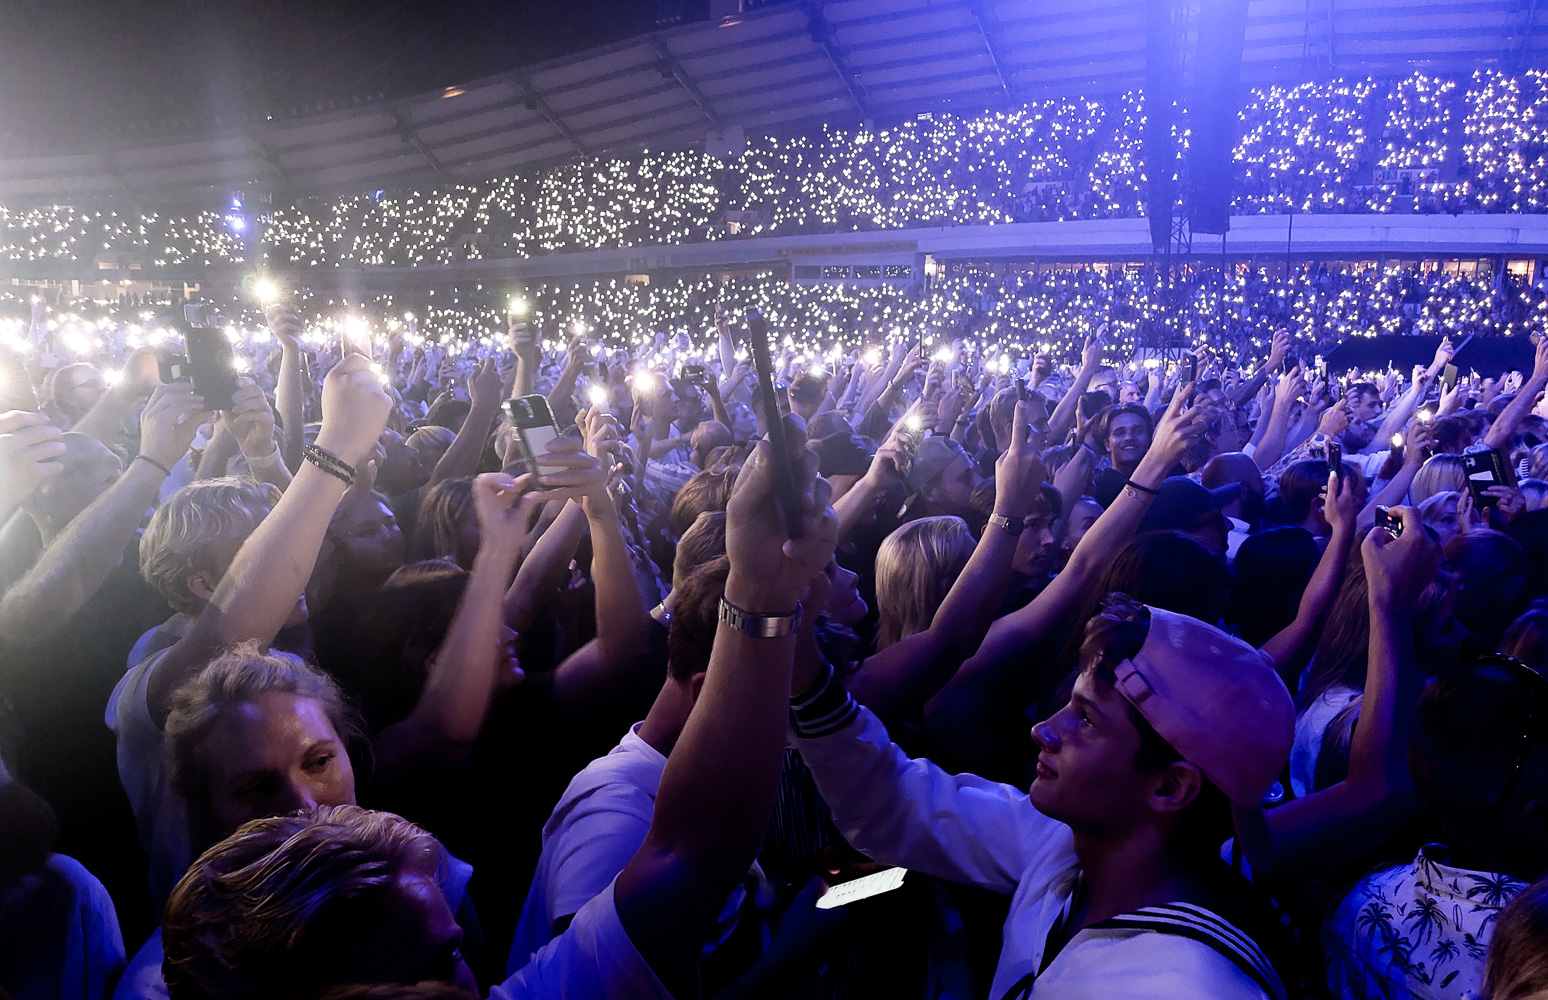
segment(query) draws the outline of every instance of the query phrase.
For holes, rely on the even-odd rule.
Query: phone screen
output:
[[[187,346],[188,371],[195,390],[204,400],[208,410],[230,410],[237,386],[233,346],[221,330],[202,328],[187,328],[185,335]]]
[[[1447,364],[1443,370],[1442,381],[1445,387],[1448,391],[1455,388],[1458,378],[1458,370],[1456,366],[1452,364]]]
[[[900,888],[908,871],[900,867],[894,867],[829,887],[814,905],[819,909],[833,909]]]
[[[1403,523],[1400,517],[1391,513],[1387,507],[1377,506],[1375,520],[1375,527],[1386,529],[1395,537],[1400,537],[1403,531]]]

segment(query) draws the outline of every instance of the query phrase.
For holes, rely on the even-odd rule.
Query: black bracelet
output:
[[[173,471],[158,461],[142,453],[136,455],[132,461],[138,461],[142,460],[152,465],[163,472],[165,476],[171,477]]]
[[[348,486],[354,486],[356,475],[356,469],[336,456],[314,445],[309,444],[303,447],[303,457],[309,462],[326,473],[342,481]]]
[[[1126,481],[1125,485],[1149,496],[1155,496],[1159,495],[1159,490],[1139,485],[1131,479]]]

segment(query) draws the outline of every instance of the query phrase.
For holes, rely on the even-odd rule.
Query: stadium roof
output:
[[[702,146],[708,134],[741,125],[749,132],[785,131],[824,122],[890,121],[928,111],[977,109],[1048,97],[1111,94],[1142,85],[1147,0],[805,0],[772,4],[715,20],[678,27],[414,97],[295,117],[265,116],[185,134],[0,156],[0,201],[13,206],[110,198],[172,203],[208,200],[211,193],[254,187],[299,195],[479,180],[585,154]],[[1543,64],[1548,41],[1535,0],[1249,0],[1242,80],[1249,85],[1353,75],[1398,75],[1417,69],[1445,73],[1491,65],[1514,69]]]

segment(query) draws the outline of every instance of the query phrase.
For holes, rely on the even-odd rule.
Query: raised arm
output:
[[[993,623],[977,653],[964,664],[928,706],[927,720],[936,737],[974,743],[987,703],[1011,671],[1024,662],[1023,651],[1031,645],[1052,635],[1057,628],[1066,625],[1088,582],[1134,534],[1160,484],[1185,451],[1195,443],[1213,420],[1214,411],[1206,407],[1183,408],[1193,395],[1193,383],[1180,389],[1157,425],[1150,448],[1125,487],[1077,545],[1067,566],[1028,606]]]
[[[373,742],[379,770],[390,775],[419,763],[460,760],[479,736],[499,678],[506,645],[502,607],[506,583],[520,558],[528,521],[533,510],[543,499],[530,475],[515,479],[503,474],[480,475],[473,484],[473,500],[481,532],[480,543],[460,606],[446,637],[432,659],[424,688],[410,716],[382,731]]]
[[[44,482],[62,473],[63,466],[59,459],[66,453],[61,432],[44,414],[18,410],[0,413],[0,522],[7,520],[20,503]]]
[[[66,625],[70,619],[107,579],[152,505],[168,469],[183,458],[204,415],[203,402],[186,383],[160,387],[141,415],[141,452],[119,479],[68,525],[30,569],[0,600],[0,636],[15,644],[33,644],[49,638]]]
[[[1356,491],[1350,477],[1340,474],[1336,476],[1330,471],[1325,512],[1332,530],[1331,537],[1303,594],[1296,619],[1262,646],[1261,651],[1269,656],[1282,677],[1296,678],[1309,659],[1327,614],[1342,586],[1347,562],[1356,540]]]
[[[1327,871],[1348,863],[1386,838],[1416,812],[1406,757],[1407,733],[1420,682],[1413,642],[1415,611],[1425,587],[1434,581],[1441,558],[1440,547],[1430,539],[1416,509],[1399,508],[1405,529],[1399,539],[1383,529],[1372,530],[1361,547],[1368,583],[1371,622],[1368,666],[1359,717],[1354,729],[1348,774],[1343,781],[1267,812],[1266,818],[1274,855],[1254,868],[1280,866],[1298,873]]]
[[[1269,414],[1261,419],[1267,425],[1262,431],[1262,436],[1254,453],[1254,460],[1260,469],[1269,470],[1283,457],[1290,428],[1290,418],[1294,403],[1304,390],[1305,384],[1301,368],[1297,366],[1279,382],[1274,391],[1273,403]]]
[[[1404,503],[1418,471],[1423,465],[1434,442],[1433,433],[1427,425],[1416,422],[1410,428],[1404,449],[1402,463],[1396,475],[1378,492],[1371,497],[1357,520],[1357,529],[1366,527],[1374,523],[1376,507],[1381,506],[1393,507]]]
[[[986,527],[970,559],[934,615],[929,628],[867,658],[848,684],[857,700],[885,719],[920,708],[950,677],[952,672],[976,647],[997,614],[1012,576],[1012,565],[1019,535],[992,521]],[[1027,403],[1017,402],[1010,446],[997,462],[994,514],[1019,526],[1039,498],[1046,470],[1028,441]]]
[[[1267,382],[1271,374],[1280,368],[1291,346],[1291,337],[1286,329],[1278,329],[1272,335],[1270,355],[1263,365],[1231,393],[1231,401],[1238,407],[1246,406]]]
[[[744,877],[763,840],[783,768],[795,635],[755,639],[723,623],[716,634],[705,681],[695,706],[662,774],[649,835],[614,884],[618,915],[636,949],[675,996],[695,995],[699,952],[730,890]],[[731,567],[725,590],[726,604],[753,615],[787,615],[798,607],[810,581],[831,558],[836,539],[836,519],[828,504],[829,486],[816,476],[816,456],[805,451],[801,434],[790,439],[806,510],[803,538],[790,540],[774,501],[772,463],[767,442],[761,442],[744,467],[727,509],[727,546]]]
[[[1491,425],[1484,438],[1484,442],[1490,449],[1505,450],[1521,422],[1534,408],[1538,399],[1548,387],[1548,337],[1537,344],[1533,371],[1531,375]]]
[[[221,423],[236,442],[254,479],[274,485],[282,491],[288,487],[292,479],[276,441],[274,412],[261,388],[251,378],[239,377],[231,410],[221,413]]]
[[[1069,389],[1061,399],[1049,419],[1046,440],[1053,442],[1062,442],[1077,418],[1079,401],[1084,394],[1101,363],[1103,345],[1102,340],[1106,330],[1105,324],[1094,335],[1086,340],[1083,350],[1082,364]]]
[[[477,472],[493,426],[498,417],[502,401],[503,379],[493,359],[485,358],[468,379],[470,409],[454,439],[432,471],[424,492],[443,480],[473,475]]]
[[[172,692],[220,649],[250,640],[268,646],[296,606],[312,574],[325,533],[348,484],[310,462],[305,462],[275,508],[244,542],[189,634],[169,650],[148,679],[147,692],[151,715],[159,725],[165,720]],[[369,457],[385,425],[390,402],[367,358],[349,354],[328,373],[323,391],[323,422],[316,447],[355,467]]]
[[[907,461],[902,445],[904,434],[901,420],[889,433],[873,457],[865,475],[833,504],[837,513],[840,541],[847,541],[854,531],[867,522],[877,504],[892,486],[904,479],[901,470]]]
[[[125,364],[123,377],[114,385],[108,388],[88,412],[70,429],[75,432],[85,434],[113,448],[122,444],[127,424],[138,401],[151,394],[161,384],[159,364],[153,350],[142,348],[132,353]]]
[[[287,468],[294,470],[299,468],[302,461],[302,451],[305,416],[306,389],[304,385],[304,364],[299,340],[303,327],[300,316],[292,311],[277,306],[268,309],[269,328],[281,345],[281,356],[276,383],[275,398],[280,422],[283,426],[282,456]]]

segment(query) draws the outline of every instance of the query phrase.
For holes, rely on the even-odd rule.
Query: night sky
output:
[[[324,101],[385,93],[397,96],[450,85],[652,30],[659,14],[684,5],[678,0],[3,0],[0,9],[0,141],[11,147],[31,140],[47,146],[122,135],[128,123],[280,111]]]

